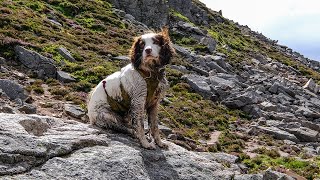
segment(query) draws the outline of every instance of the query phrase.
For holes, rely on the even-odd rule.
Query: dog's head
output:
[[[132,63],[136,69],[142,69],[146,71],[154,71],[162,67],[171,62],[171,59],[174,53],[174,49],[172,47],[167,28],[163,28],[161,32],[159,33],[148,33],[136,38],[134,42],[130,51],[130,58]]]

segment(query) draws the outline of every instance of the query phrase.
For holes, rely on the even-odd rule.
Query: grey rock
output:
[[[116,57],[111,57],[112,60],[125,61],[130,61],[130,58],[127,56],[118,56]]]
[[[215,70],[220,73],[227,73],[227,71],[218,65],[216,62],[212,61],[211,62],[207,62],[207,66],[210,67],[211,70]]]
[[[231,179],[237,172],[231,171],[219,163],[214,160],[210,153],[200,153],[189,151],[170,142],[166,142],[169,146],[168,150],[159,149],[153,150],[147,150],[139,147],[138,143],[126,135],[113,133],[93,128],[89,125],[74,121],[70,121],[54,118],[32,115],[20,115],[0,114],[0,146],[1,144],[0,160],[1,170],[0,168],[1,179],[108,179],[113,180],[120,179],[139,179],[143,180],[154,179],[179,179],[183,180],[202,179],[206,180],[219,179]]]
[[[185,66],[179,65],[171,65],[170,67],[173,69],[177,70],[183,73],[189,73],[189,69],[188,71],[187,68]]]
[[[265,172],[263,176],[263,180],[293,180],[295,179],[285,174],[278,172],[274,171],[270,168],[268,168]]]
[[[214,52],[216,48],[216,44],[217,44],[215,40],[213,38],[209,37],[204,37],[200,40],[200,44],[202,44],[206,46],[207,46],[208,49],[210,53],[213,53]]]
[[[124,11],[119,9],[114,8],[112,9],[114,13],[118,15],[118,17],[124,17],[126,14]]]
[[[158,127],[161,132],[166,136],[167,136],[173,133],[172,129],[164,125],[158,124]],[[149,126],[147,121],[144,121],[144,128],[146,132],[149,130]]]
[[[205,76],[209,76],[209,72],[208,72],[201,67],[197,67],[197,66],[190,65],[191,69],[192,70],[200,74],[201,75]]]
[[[24,65],[28,68],[36,72],[40,78],[48,77],[52,78],[56,78],[57,70],[56,66],[54,65],[54,61],[51,59],[45,57],[33,51],[25,49],[25,48],[20,46],[16,46],[15,48],[15,52],[18,57],[18,60]]]
[[[65,113],[75,118],[81,119],[81,117],[82,117],[87,114],[86,113],[79,105],[67,104],[66,104],[65,103],[64,108]]]
[[[15,113],[14,109],[10,106],[6,104],[2,105],[0,105],[0,113],[6,113],[15,114]]]
[[[225,153],[212,153],[213,158],[218,162],[223,163],[235,164],[239,159],[237,156],[232,155]]]
[[[250,91],[242,93],[241,92],[238,94],[233,94],[226,99],[222,101],[222,103],[231,108],[240,108],[246,106],[246,105],[255,104],[259,103],[263,101],[263,99],[257,92],[253,91]]]
[[[98,132],[96,129],[90,129],[88,125],[82,124],[72,121],[65,122],[59,119],[34,115],[8,114],[0,113],[0,145],[1,149],[0,156],[0,176],[23,173],[37,166],[45,163],[48,159],[65,155],[72,153],[74,150],[89,146],[98,145],[104,146],[108,144],[108,138],[104,135],[94,134]]]
[[[23,86],[13,81],[4,79],[0,79],[0,89],[12,100],[16,99],[17,98],[21,98],[19,99],[25,100],[28,96],[26,91],[25,91]]]
[[[277,139],[284,140],[290,140],[294,142],[299,142],[299,141],[296,136],[288,132],[282,130],[276,127],[268,127],[258,126],[254,126],[247,132],[250,134],[256,134],[260,132],[261,132],[272,135],[273,136]]]
[[[299,109],[294,113],[297,115],[302,115],[308,118],[312,118],[315,119],[320,118],[320,113],[316,112],[309,108],[305,107],[299,107]]]
[[[184,75],[182,78],[186,80],[187,82],[191,87],[193,89],[200,94],[205,97],[210,99],[212,95],[211,89],[208,83],[207,82],[208,78],[205,77],[192,74],[187,74],[189,75]]]
[[[62,71],[57,71],[57,80],[60,80],[58,81],[65,83],[74,82],[77,80],[73,78],[69,73]]]
[[[165,25],[167,24],[169,13],[168,3],[166,1],[148,0],[139,1],[119,0],[110,0],[110,2],[115,8],[120,9],[131,15],[135,18],[135,20],[139,21],[149,26],[154,27],[160,28]]]
[[[192,58],[191,50],[187,48],[180,46],[176,44],[173,44],[173,46],[177,53],[178,53],[187,58]]]
[[[245,174],[241,175],[235,175],[234,180],[263,180],[263,175],[261,174]]]
[[[17,109],[21,112],[24,112],[26,114],[35,114],[37,113],[37,109],[35,105],[34,107],[34,105],[25,103],[26,104],[24,104],[20,107]]]
[[[270,92],[274,94],[277,94],[279,85],[277,82],[273,84],[269,89]]]
[[[319,145],[316,149],[316,154],[319,155],[320,155],[320,147]]]
[[[263,111],[259,108],[259,106],[255,104],[250,104],[252,105],[247,105],[242,108],[243,111],[249,114],[250,117],[255,119],[257,118],[264,117]]]
[[[65,48],[63,47],[59,47],[57,50],[61,56],[62,56],[66,59],[71,62],[76,62],[76,61],[69,51]]]
[[[166,136],[167,136],[173,133],[172,129],[164,125],[160,125],[158,126],[160,131]]]
[[[2,57],[0,57],[0,65],[6,64],[6,59]]]
[[[168,0],[169,6],[169,7],[182,14],[187,17],[190,21],[196,24],[200,24],[207,25],[209,20],[209,16],[207,12],[207,11],[200,7],[195,3],[194,4],[192,0],[170,0],[169,2]],[[214,17],[217,23],[218,22],[223,22],[223,19],[217,16],[218,17]]]
[[[308,128],[304,127],[299,127],[301,128],[287,128],[286,131],[290,132],[290,133],[295,135],[301,142],[318,142],[319,134],[318,132]]]
[[[124,17],[126,19],[133,21],[135,20],[135,17],[130,14],[125,14]]]
[[[307,89],[311,91],[311,92],[318,93],[319,92],[319,88],[320,88],[314,81],[311,77],[308,82],[302,87],[305,89]]]
[[[234,81],[222,78],[221,78],[218,76],[213,76],[209,77],[209,78],[211,85],[219,87],[223,90],[230,90],[237,87],[237,85]]]
[[[277,111],[277,106],[273,104],[270,102],[265,101],[259,104],[259,106],[260,106],[262,110],[269,111]]]
[[[57,26],[62,27],[62,24],[57,21],[53,19],[48,19],[51,23]]]

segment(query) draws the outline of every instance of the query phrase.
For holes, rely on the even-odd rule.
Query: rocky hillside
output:
[[[0,179],[89,179],[94,177],[98,179],[274,179],[282,178],[311,179],[320,178],[320,91],[320,63],[306,58],[297,52],[241,25],[225,18],[219,13],[211,10],[197,0],[175,0],[161,1],[153,0],[129,1],[125,0],[109,1],[98,0],[84,1],[65,0],[33,1],[22,0],[16,1],[5,0],[0,2],[0,168]],[[167,25],[177,53],[171,65],[166,68],[170,87],[160,107],[160,115],[162,135],[169,144],[169,149],[152,151],[141,149],[136,141],[127,136],[89,126],[87,122],[85,101],[88,93],[101,79],[129,63],[127,55],[134,37],[150,30],[158,31],[163,25]]]

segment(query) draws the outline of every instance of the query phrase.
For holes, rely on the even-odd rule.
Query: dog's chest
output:
[[[159,81],[157,79],[149,78],[151,79],[146,79],[147,87],[147,91],[146,104],[146,108],[150,108],[149,107],[154,105],[158,100],[160,96]]]

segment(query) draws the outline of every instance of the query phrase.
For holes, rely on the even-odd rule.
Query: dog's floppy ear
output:
[[[134,66],[137,70],[138,69],[142,61],[142,56],[143,48],[142,46],[144,45],[141,39],[141,37],[137,37],[134,42],[130,50],[130,54],[129,54],[131,62]]]
[[[165,27],[167,26],[163,27],[161,32],[159,34],[162,36],[163,40],[163,44],[160,51],[160,60],[162,65],[165,65],[170,63],[172,57],[174,53],[175,55],[175,50],[173,49],[171,41],[169,35],[169,31],[167,27]]]

